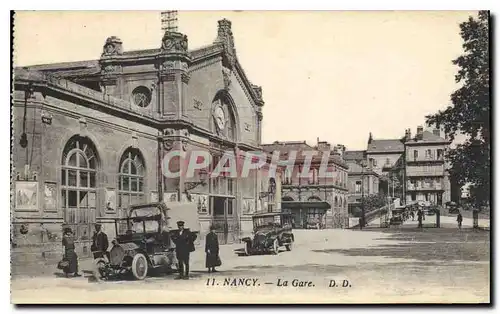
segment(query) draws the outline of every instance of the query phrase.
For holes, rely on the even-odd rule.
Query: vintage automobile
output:
[[[280,247],[285,246],[287,251],[291,251],[294,240],[292,229],[293,216],[291,214],[278,212],[274,213],[268,213],[256,214],[252,216],[253,226],[253,237],[245,237],[241,239],[245,244],[243,249],[238,250],[239,255],[248,255],[272,253],[273,254],[278,254]]]
[[[169,221],[173,218],[170,212],[172,207],[162,202],[134,205],[129,208],[127,217],[115,219],[116,239],[113,240],[111,249],[107,254],[95,255],[99,257],[94,259],[94,277],[98,280],[103,280],[127,274],[132,274],[135,279],[142,280],[149,274],[147,273],[154,270],[167,273],[174,272],[173,265],[176,265],[175,251],[175,245],[172,241],[170,235],[170,225]],[[185,212],[192,212],[197,213],[196,205],[187,204],[189,208],[184,208]]]

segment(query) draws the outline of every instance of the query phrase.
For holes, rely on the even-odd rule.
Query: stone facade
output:
[[[159,170],[163,156],[173,149],[186,151],[199,150],[208,151],[214,159],[220,158],[224,152],[260,151],[263,100],[261,88],[249,82],[236,56],[230,22],[222,19],[213,45],[189,51],[187,35],[167,32],[159,43],[160,49],[123,52],[121,39],[113,36],[106,40],[99,60],[43,65],[15,69],[13,111],[13,176],[12,241],[17,248],[28,245],[45,247],[60,246],[62,223],[74,226],[79,242],[81,254],[88,254],[88,242],[96,222],[102,223],[104,231],[112,238],[115,232],[113,218],[120,217],[128,204],[161,200],[187,200],[198,203],[202,237],[211,223],[216,225],[223,244],[238,241],[245,228],[251,228],[250,215],[262,207],[259,196],[266,184],[259,183],[270,179],[256,175],[246,178],[230,178],[226,176],[210,179],[206,185],[199,185],[188,192],[185,187],[199,179],[164,178]]]

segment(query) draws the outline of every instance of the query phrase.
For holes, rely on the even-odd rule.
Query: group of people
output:
[[[184,221],[178,221],[177,224],[178,229],[171,232],[170,237],[175,245],[176,256],[179,275],[176,279],[189,279],[190,261],[190,253],[195,251],[195,247],[194,243],[197,239],[197,235],[186,228]],[[62,269],[68,278],[71,273],[73,277],[81,276],[78,271],[78,257],[75,251],[75,237],[71,228],[67,226],[63,228],[63,236],[62,243],[64,250],[63,261],[67,261],[67,265]],[[215,227],[211,225],[210,231],[207,235],[205,241],[205,250],[206,256],[205,265],[209,273],[216,272],[215,267],[221,266],[221,260],[219,254],[219,247],[218,238],[215,232]],[[95,231],[93,235],[91,249],[94,258],[107,257],[109,261],[109,253],[108,251],[109,243],[107,235],[103,232],[101,224],[95,224]]]

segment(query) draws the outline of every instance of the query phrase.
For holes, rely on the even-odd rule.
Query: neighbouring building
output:
[[[217,228],[221,243],[237,242],[243,229],[251,227],[251,214],[263,208],[261,192],[269,188],[268,178],[259,178],[259,174],[246,178],[221,176],[207,179],[207,185],[197,184],[200,178],[165,178],[159,169],[163,155],[174,149],[187,151],[198,150],[208,151],[216,162],[227,151],[260,151],[263,101],[261,88],[250,82],[237,58],[230,20],[219,20],[213,44],[189,51],[187,35],[176,32],[166,32],[155,50],[124,51],[122,41],[113,35],[106,40],[100,58],[94,60],[21,67],[15,69],[13,101],[13,145],[12,149],[13,183],[12,233],[11,242],[15,247],[40,246],[42,250],[60,252],[61,228],[62,223],[72,226],[76,233],[79,253],[84,255],[89,253],[89,243],[95,222],[101,223],[111,239],[115,234],[113,218],[120,217],[130,204],[163,200],[173,201],[182,199],[194,202],[198,205],[202,238],[211,223]],[[343,196],[344,186],[330,191],[338,191],[338,197]],[[339,160],[339,169],[344,169]]]
[[[450,145],[450,141],[442,137],[440,129],[433,129],[432,131],[424,130],[423,126],[418,126],[416,135],[412,137],[410,129],[406,130],[405,139],[405,171],[406,193],[406,202],[410,203],[418,201],[424,201],[438,205],[442,205],[451,200],[449,175],[447,170],[445,157]]]
[[[263,149],[270,154],[278,150],[281,160],[287,160],[293,150],[297,153],[293,170],[282,169],[282,199],[281,206],[284,212],[290,212],[294,215],[296,228],[306,228],[313,225],[318,220],[327,228],[347,228],[349,223],[348,216],[348,167],[342,158],[345,148],[341,145],[333,147],[328,143],[318,139],[317,146],[309,146],[305,141],[288,141],[262,145]],[[316,153],[312,159],[311,167],[307,178],[298,175],[303,169],[306,151],[312,151]],[[326,169],[331,176],[320,176],[320,167],[323,155],[327,153],[328,163]]]
[[[366,155],[368,162],[368,166],[379,175],[381,193],[394,197],[400,197],[404,199],[403,183],[401,167],[401,159],[404,153],[404,138],[388,139],[374,139],[372,133],[370,132],[367,146]]]
[[[366,197],[370,195],[375,195],[380,193],[379,184],[379,179],[380,175],[367,166],[366,161],[366,151],[346,151],[344,155],[344,159],[349,168],[348,175],[348,188],[349,196],[348,200],[349,206],[358,206],[361,202],[362,196]]]

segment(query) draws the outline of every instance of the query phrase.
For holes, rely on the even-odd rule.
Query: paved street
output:
[[[223,262],[220,272],[212,276],[203,271],[204,259],[202,250],[198,249],[192,257],[192,279],[188,281],[173,280],[174,275],[147,278],[144,282],[127,280],[101,283],[94,282],[89,272],[90,261],[82,261],[82,266],[85,271],[85,277],[67,279],[58,274],[54,266],[39,269],[37,278],[13,273],[12,288],[12,299],[14,303],[45,302],[78,302],[121,303],[146,302],[162,303],[195,302],[307,302],[315,301],[336,303],[353,302],[489,302],[489,232],[466,230],[459,231],[452,228],[428,228],[421,231],[413,228],[380,230],[295,230],[296,244],[291,252],[282,252],[277,256],[268,255],[262,256],[238,257],[232,251],[240,245],[222,246],[221,255]],[[224,285],[226,277],[231,284],[233,279],[257,279],[255,287]],[[312,283],[310,287],[291,287],[294,279]],[[333,279],[338,287],[328,287]],[[342,288],[342,284],[351,286]]]

